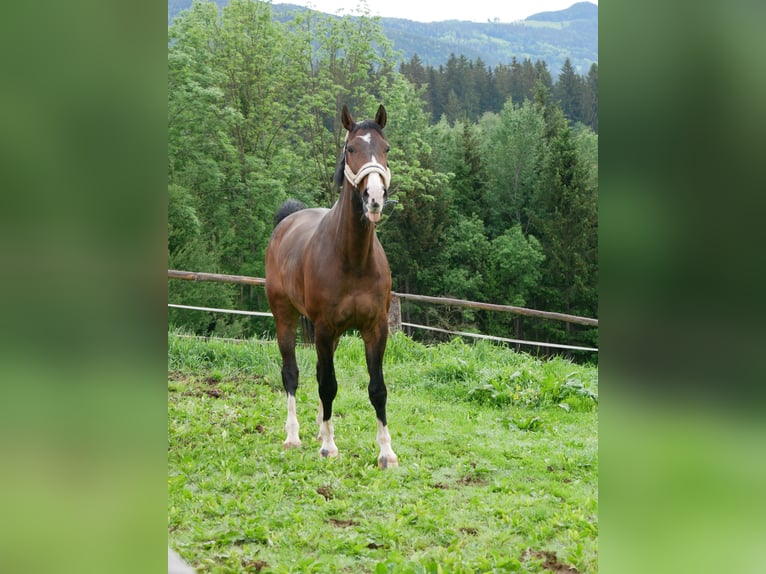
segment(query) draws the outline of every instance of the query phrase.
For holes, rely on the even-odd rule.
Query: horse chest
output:
[[[375,296],[369,293],[358,293],[345,296],[341,299],[333,310],[333,321],[337,324],[342,325],[346,328],[360,328],[379,315],[380,311],[384,306],[380,300]]]

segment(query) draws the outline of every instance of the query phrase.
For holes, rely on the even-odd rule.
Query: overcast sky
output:
[[[535,13],[566,9],[579,0],[404,0],[366,0],[366,4],[373,16],[400,18],[424,22],[442,21],[451,19],[484,22],[497,18],[501,22],[511,22],[523,19]],[[286,3],[307,6],[316,10],[331,14],[357,14],[360,0],[272,0],[273,4]],[[587,0],[597,5],[599,0]]]

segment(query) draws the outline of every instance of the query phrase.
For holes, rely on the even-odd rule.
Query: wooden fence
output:
[[[435,297],[404,293],[392,292],[392,302],[389,323],[392,330],[400,330],[402,326],[417,328],[475,338],[479,338],[526,345],[575,350],[598,352],[597,348],[542,342],[526,341],[459,331],[454,331],[433,327],[402,322],[399,299],[406,299],[415,301],[493,311],[504,312],[530,317],[536,317],[589,326],[598,327],[598,319],[553,312],[542,311],[521,307],[463,300],[445,297]],[[174,279],[197,281],[208,281],[250,285],[265,285],[265,279],[245,276],[174,270],[168,270],[168,277]],[[196,307],[169,303],[168,307],[200,310],[214,312],[225,312],[248,315],[271,316],[270,313]]]

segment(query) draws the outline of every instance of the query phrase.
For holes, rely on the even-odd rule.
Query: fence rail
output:
[[[598,319],[553,312],[542,311],[520,307],[463,300],[446,297],[438,297],[392,292],[395,297],[423,302],[455,306],[461,306],[484,310],[504,312],[531,317],[536,317],[591,326],[598,326]],[[265,279],[238,275],[232,275],[176,270],[168,270],[168,278],[196,281],[208,281],[252,285],[265,285]],[[565,349],[598,352],[597,348],[542,342],[526,341],[459,331],[453,331],[427,326],[401,322],[400,326],[405,326],[463,336],[501,341],[516,344]],[[168,304],[168,307],[185,309],[270,317],[272,313],[201,307],[173,304]]]
[[[174,270],[168,270],[168,277],[177,279],[197,281],[207,281],[254,285],[265,285],[265,279],[238,275],[232,275]]]
[[[392,292],[392,294],[401,299],[447,305],[460,306],[484,310],[507,312],[525,316],[549,319],[592,326],[598,326],[598,319],[584,317],[554,312],[542,311],[521,307],[463,300],[446,297],[436,297],[404,293]],[[265,285],[265,279],[245,276],[195,272],[172,270],[168,270],[168,277],[178,279],[197,281],[211,281],[253,285]]]

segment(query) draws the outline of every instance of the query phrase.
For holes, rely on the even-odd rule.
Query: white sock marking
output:
[[[331,420],[321,422],[319,433],[322,441],[322,445],[320,449],[320,454],[325,457],[334,457],[338,455],[338,449],[334,442],[334,428]]]
[[[301,442],[299,438],[299,430],[300,426],[297,418],[296,409],[296,399],[294,395],[288,395],[287,400],[287,407],[288,413],[285,428],[287,433],[287,437],[284,443],[285,446],[300,446]]]
[[[382,424],[381,420],[377,420],[378,424],[377,441],[380,447],[380,452],[379,459],[386,459],[386,467],[394,466],[398,466],[398,459],[391,447],[391,437],[387,426]]]

